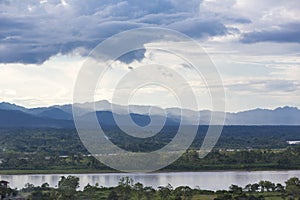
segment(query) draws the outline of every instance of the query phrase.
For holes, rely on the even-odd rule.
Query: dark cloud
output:
[[[59,53],[64,54],[70,53],[80,47],[85,48],[87,52],[94,48],[98,43],[116,33],[133,28],[155,26],[173,28],[187,34],[192,37],[200,38],[206,36],[227,34],[226,27],[220,22],[199,17],[199,4],[202,2],[198,0],[185,1],[181,0],[160,0],[146,1],[134,0],[130,1],[120,0],[90,0],[86,1],[78,0],[54,0],[42,1],[30,0],[26,1],[12,0],[6,0],[0,2],[0,63],[13,63],[17,62],[26,63],[42,63],[50,57]],[[122,61],[128,62],[133,59],[132,54],[130,59]]]
[[[249,19],[247,18],[238,17],[240,18],[235,18],[227,17],[227,20],[230,21],[242,24],[248,24],[253,22]]]
[[[256,31],[243,34],[242,37],[241,41],[244,43],[248,43],[267,42],[290,43],[300,43],[300,23],[291,23],[287,24],[281,25],[278,28],[274,30],[270,30]]]
[[[217,21],[212,21],[214,20],[207,21],[200,19],[194,18],[196,19],[189,19],[174,23],[168,26],[168,27],[179,31],[191,37],[196,38],[200,38],[206,36],[210,36],[223,35],[227,33],[227,28],[221,23]]]
[[[135,60],[140,61],[144,58],[144,55],[146,51],[146,49],[141,49],[133,51],[132,51],[124,55],[123,55],[117,59],[124,63],[128,63],[127,64],[131,63]]]
[[[31,26],[32,25],[22,22],[22,20],[20,19],[12,19],[8,17],[0,17],[1,26],[2,30],[1,32],[3,32],[8,29],[15,30],[15,29],[19,29],[30,28]]]

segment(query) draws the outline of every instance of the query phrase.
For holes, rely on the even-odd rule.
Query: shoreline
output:
[[[223,170],[198,170],[190,171],[186,170],[186,171],[182,170],[178,171],[172,170],[163,170],[151,172],[126,172],[111,170],[94,170],[96,171],[90,170],[0,170],[0,176],[3,176],[8,175],[6,176],[15,175],[60,175],[67,174],[65,175],[84,174],[154,174],[175,173],[195,173],[200,172],[198,173],[205,172],[261,172],[265,172],[292,171],[299,171],[300,169],[230,169],[226,170],[222,169]]]

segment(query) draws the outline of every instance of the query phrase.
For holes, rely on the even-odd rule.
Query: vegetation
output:
[[[163,169],[169,171],[188,171],[211,170],[234,170],[238,169],[251,170],[294,169],[300,169],[300,147],[296,145],[288,145],[287,140],[300,140],[300,127],[296,126],[264,126],[260,127],[256,126],[232,126],[224,127],[222,135],[215,149],[203,159],[199,159],[197,150],[207,126],[201,126],[197,135],[194,143],[191,147],[179,160]],[[71,129],[0,129],[0,169],[2,174],[31,173],[61,173],[65,172],[70,173],[105,172],[113,171],[112,169],[104,165],[94,158],[92,158],[82,144],[75,130]],[[157,147],[167,143],[176,127],[171,127],[167,130],[163,131],[164,134],[158,134],[157,136],[146,141],[129,140],[120,136],[121,133],[113,129],[107,131],[110,138],[116,144],[125,149],[143,151],[149,151],[148,145],[153,144]]]
[[[292,140],[300,140],[300,126],[232,126],[224,127],[222,135],[215,148],[203,159],[199,158],[197,150],[201,144],[208,126],[200,126],[198,133],[191,147],[177,161],[163,169],[169,171],[225,170],[232,169],[250,170],[289,169],[300,169],[300,145],[290,145],[285,141]],[[231,185],[228,190],[220,191],[210,191],[195,189],[185,186],[174,188],[170,185],[154,188],[137,183],[128,178],[121,179],[118,186],[111,188],[105,188],[98,185],[86,185],[82,191],[78,191],[79,179],[73,176],[62,177],[54,189],[46,183],[40,186],[35,186],[29,183],[20,191],[15,190],[0,184],[0,191],[1,199],[18,195],[31,200],[71,199],[78,200],[84,199],[123,200],[151,200],[184,200],[209,199],[222,200],[241,199],[245,200],[266,199],[300,199],[300,180],[295,177],[286,181],[286,185],[263,180],[258,183],[249,184],[244,187],[236,185]],[[33,173],[65,173],[108,172],[114,171],[101,163],[90,155],[82,144],[75,130],[71,129],[0,129],[0,174]],[[148,152],[160,148],[171,140],[176,132],[176,127],[169,127],[148,140],[132,138],[113,128],[107,129],[107,135],[116,145],[127,150]]]
[[[79,178],[74,176],[69,176],[67,177],[61,177],[56,188],[49,187],[49,186],[46,182],[40,186],[35,186],[31,184],[25,184],[25,187],[19,191],[10,189],[9,187],[0,186],[0,192],[5,196],[12,197],[18,195],[18,199],[41,200],[104,200],[203,200],[207,199],[216,200],[265,200],[288,199],[292,200],[300,198],[300,180],[295,177],[291,178],[285,182],[286,185],[263,180],[258,183],[249,184],[244,187],[241,187],[237,185],[231,185],[228,190],[212,191],[206,190],[202,190],[198,188],[191,188],[187,186],[182,186],[174,188],[169,184],[165,186],[160,186],[156,189],[149,186],[145,186],[141,183],[136,183],[131,179],[127,177],[124,177],[120,179],[118,186],[109,188],[102,187],[97,184],[94,186],[87,184],[82,191],[78,191],[79,183]]]
[[[30,129],[0,129],[0,151],[28,152],[29,153],[40,152],[55,155],[55,154],[64,155],[79,153],[86,154],[88,153],[82,144],[75,129]],[[224,126],[221,136],[216,146],[217,149],[276,149],[285,148],[289,146],[286,141],[293,140],[300,140],[300,126]],[[114,127],[106,127],[105,130],[106,135],[117,145],[127,150],[131,151],[146,152],[158,149],[170,142],[177,132],[178,127],[169,126],[164,128],[161,132],[154,136],[149,138],[143,139],[134,138],[125,134],[120,130]],[[199,126],[198,132],[192,145],[192,148],[198,149],[201,145],[208,128],[208,126]]]
[[[241,150],[235,151],[215,150],[210,153],[204,158],[200,159],[197,151],[191,149],[182,155],[181,158],[176,161],[162,170],[167,171],[188,171],[211,170],[259,170],[292,169],[300,169],[300,145],[282,150]],[[2,162],[0,165],[1,174],[31,173],[41,173],[61,173],[65,172],[70,173],[105,172],[112,172],[113,170],[98,161],[94,157],[78,153],[66,156],[52,155],[48,155],[44,153],[32,153],[30,154],[22,152],[2,152],[1,155]]]
[[[242,169],[247,170],[259,170],[292,169],[300,169],[300,146],[295,146],[293,147],[289,147],[285,149],[279,150],[265,150],[261,149],[253,150],[237,150],[233,151],[219,150],[215,150],[211,152],[204,158],[200,159],[197,152],[193,150],[188,150],[182,157],[172,164],[165,168],[171,170],[182,169],[190,171],[205,170],[238,170]]]

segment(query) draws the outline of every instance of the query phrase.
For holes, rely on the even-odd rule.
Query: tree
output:
[[[7,184],[5,185],[0,184],[0,199],[4,199],[5,197],[9,196],[13,195],[11,196],[16,196],[18,192],[17,191],[16,189],[12,189],[7,186],[8,182],[4,181],[0,181],[3,182],[4,182]]]
[[[123,187],[127,187],[131,188],[133,185],[133,179],[128,177],[122,177],[120,180],[118,185]]]
[[[51,199],[50,197],[50,193],[46,192],[42,192],[41,190],[35,190],[37,191],[33,191],[31,194],[29,199],[32,200],[47,200]]]
[[[128,177],[122,177],[120,180],[117,188],[120,194],[120,199],[123,200],[127,200],[129,199],[131,195],[131,191],[133,186],[133,179]]]
[[[270,189],[273,193],[275,191],[276,187],[275,183],[273,183],[269,181],[266,182],[267,188],[269,188],[269,191]]]
[[[277,182],[275,191],[284,193],[285,191],[285,189],[283,185],[279,183],[278,184]]]
[[[252,184],[248,184],[244,187],[244,191],[251,192],[253,192],[251,190]]]
[[[118,196],[116,192],[114,190],[110,192],[108,196],[107,200],[118,200]]]
[[[74,176],[68,176],[66,179],[63,175],[61,178],[61,179],[58,184],[59,198],[60,199],[65,199],[74,200],[76,196],[76,190],[79,186],[79,178]]]
[[[148,186],[147,186],[145,187],[144,188],[144,192],[146,200],[150,200],[154,199],[155,191],[152,187]]]
[[[275,184],[269,181],[260,181],[260,184],[263,191],[262,191],[263,193],[265,188],[267,191],[267,192],[274,191],[275,191]]]
[[[136,199],[138,200],[142,199],[143,195],[144,195],[144,191],[143,188],[144,190],[143,184],[138,182],[139,183],[134,184],[133,188],[135,192]]]
[[[229,187],[229,191],[233,193],[234,194],[241,194],[242,192],[242,187],[240,187],[236,185],[233,185],[233,184]]]
[[[192,189],[190,187],[186,186],[179,186],[181,187],[177,187],[174,191],[175,196],[178,197],[183,197],[179,199],[185,200],[189,200],[192,199],[193,194],[192,193]]]
[[[255,183],[251,185],[251,192],[257,192],[259,188],[259,184],[257,183]]]
[[[166,186],[160,186],[159,185],[158,190],[161,200],[168,200],[170,197],[173,187],[169,184]]]
[[[43,183],[41,186],[41,188],[47,190],[45,189],[49,189],[50,185],[47,183]]]
[[[259,184],[261,191],[262,192],[266,191],[265,190],[265,181],[261,180],[258,184]]]
[[[294,196],[294,198],[298,197],[299,199],[300,195],[300,181],[297,177],[293,177],[286,181],[286,192],[289,194]]]
[[[188,161],[193,162],[195,162],[199,160],[199,155],[197,151],[195,150],[191,150],[193,149],[189,150],[186,152],[187,156],[186,154]]]
[[[95,194],[98,188],[97,186],[92,186],[89,184],[87,184],[84,188],[83,192],[88,195],[89,198],[92,199],[95,197]]]

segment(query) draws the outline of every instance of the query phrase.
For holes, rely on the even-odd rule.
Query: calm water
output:
[[[239,171],[203,172],[194,172],[162,173],[138,174],[130,174],[120,173],[110,174],[112,173],[104,174],[71,174],[80,177],[80,190],[89,183],[89,184],[93,185],[97,183],[101,186],[109,187],[110,186],[116,186],[120,178],[127,176],[133,178],[135,182],[140,182],[147,186],[151,186],[155,188],[162,185],[164,186],[169,183],[174,187],[185,185],[189,186],[193,188],[198,186],[202,189],[214,190],[227,189],[232,184],[236,184],[242,186],[244,186],[249,183],[254,183],[260,180],[269,180],[273,182],[283,184],[288,179],[295,176],[300,178],[300,170],[298,171],[254,171],[250,172],[246,171]],[[37,186],[47,182],[53,187],[57,186],[57,184],[62,174],[51,174],[47,175],[0,175],[0,179],[10,181],[10,188],[22,188],[25,183],[31,183]],[[68,174],[64,174],[66,177]]]

